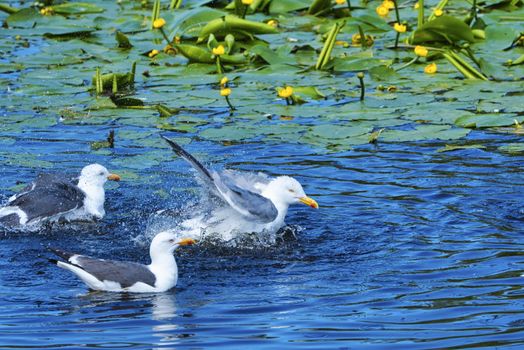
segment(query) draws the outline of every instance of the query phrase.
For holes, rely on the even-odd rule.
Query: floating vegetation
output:
[[[187,136],[228,143],[253,140],[307,144],[334,152],[369,143],[462,139],[474,128],[499,132],[524,122],[522,95],[524,72],[523,5],[521,1],[479,2],[418,1],[410,4],[387,0],[355,4],[348,1],[308,0],[159,1],[138,2],[65,2],[19,8],[1,5],[4,28],[0,46],[4,58],[0,65],[1,72],[17,72],[17,82],[2,82],[3,89],[9,86],[11,104],[5,108],[19,111],[27,121],[5,125],[10,130],[48,125],[51,119],[79,123],[87,117],[91,123],[104,123],[108,115],[124,124],[179,132]],[[45,122],[34,123],[28,99],[50,118]],[[60,112],[71,108],[74,118],[61,118]]]

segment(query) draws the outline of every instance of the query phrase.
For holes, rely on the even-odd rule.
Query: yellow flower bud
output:
[[[155,49],[153,49],[153,50],[149,52],[148,56],[151,58],[152,58],[159,54],[159,50]]]
[[[228,82],[229,81],[227,77],[225,75],[220,81],[220,85],[223,86],[225,86]]]
[[[443,10],[439,9],[437,9],[434,11],[434,15],[437,17],[439,17],[443,15]]]
[[[383,5],[381,5],[376,8],[376,13],[381,17],[386,17],[389,13],[389,9],[385,6]]]
[[[155,29],[159,29],[163,27],[166,23],[166,22],[163,18],[159,18],[155,20],[154,20],[153,24],[153,28]]]
[[[232,88],[222,88],[220,91],[220,95],[224,97],[226,97],[230,95],[232,90],[230,89]]]
[[[278,91],[278,96],[282,98],[289,98],[293,93],[293,88],[290,86],[286,86],[283,88],[279,88]]]
[[[212,51],[213,55],[218,56],[223,55],[225,53],[225,49],[223,45],[220,45],[212,49]]]
[[[416,46],[414,49],[414,53],[418,56],[422,57],[426,57],[428,54],[428,49],[426,47],[422,46]]]
[[[429,74],[435,74],[437,71],[437,65],[434,63],[429,63],[424,69],[424,73]]]
[[[406,32],[407,28],[405,24],[401,24],[397,22],[395,23],[394,24],[394,30],[398,32],[398,33],[402,33]]]
[[[278,21],[273,19],[272,19],[268,21],[267,24],[275,28],[278,27]]]
[[[388,0],[384,0],[382,4],[382,6],[384,6],[389,10],[393,9],[395,8],[395,4],[394,1]]]
[[[242,4],[245,5],[249,6],[250,5],[253,3],[253,0],[242,0]]]
[[[417,1],[414,5],[414,9],[419,9],[420,5],[421,4]]]
[[[335,0],[336,4],[338,5],[342,5],[346,3],[346,0]]]
[[[45,7],[41,9],[40,12],[41,15],[46,16],[53,15],[54,13],[54,12],[52,7]]]

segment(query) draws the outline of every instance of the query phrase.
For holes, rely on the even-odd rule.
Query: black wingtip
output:
[[[58,262],[60,262],[56,259],[48,258],[48,260],[47,258],[48,262],[52,263],[50,264],[58,265]]]
[[[177,143],[161,134],[160,135],[171,147],[176,154],[181,157],[187,161],[197,170],[198,170],[207,181],[213,182],[213,178],[207,169],[194,157],[190,153],[185,150]]]
[[[58,249],[52,247],[48,247],[47,250],[51,252],[57,256],[67,261],[70,257],[74,255],[74,254]],[[51,258],[50,260],[52,260]]]
[[[174,141],[165,136],[161,134],[160,135],[172,148],[175,152],[179,155],[186,153],[180,145]]]

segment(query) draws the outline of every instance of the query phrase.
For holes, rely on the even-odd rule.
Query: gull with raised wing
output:
[[[199,176],[212,192],[226,203],[228,208],[215,211],[215,217],[207,220],[207,224],[226,225],[228,229],[235,225],[238,230],[246,232],[257,232],[266,231],[274,233],[283,226],[289,205],[302,203],[316,209],[318,205],[316,201],[306,195],[300,183],[294,178],[287,176],[280,176],[273,178],[261,173],[247,173],[230,170],[218,172],[207,169],[195,158],[174,141],[162,135],[176,154],[188,162],[197,172]],[[226,220],[233,216],[235,220]],[[199,222],[201,229],[203,224]],[[190,223],[186,221],[186,226]]]

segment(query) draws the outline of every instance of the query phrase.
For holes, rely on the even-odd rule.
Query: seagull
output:
[[[262,173],[247,173],[230,170],[219,172],[207,170],[202,164],[173,140],[161,135],[171,147],[176,154],[184,159],[193,167],[212,193],[225,202],[230,207],[225,210],[219,210],[215,212],[215,218],[210,220],[207,224],[214,223],[218,227],[223,222],[228,222],[220,229],[229,229],[236,224],[238,230],[246,232],[275,232],[283,226],[289,205],[301,203],[317,209],[319,203],[306,195],[300,183],[294,178],[287,176],[280,176],[272,178]],[[186,227],[196,225],[187,220]],[[235,220],[227,220],[231,215],[235,215]],[[201,229],[206,229],[197,222]]]
[[[50,259],[50,261],[60,267],[72,272],[84,282],[90,289],[95,290],[114,292],[126,292],[141,293],[164,292],[176,286],[178,278],[178,270],[175,258],[173,254],[176,248],[196,243],[192,238],[184,238],[180,239],[171,231],[164,231],[157,234],[153,239],[150,246],[150,252],[151,264],[147,265],[132,262],[98,259],[82,255],[67,252],[53,248],[49,248],[52,252],[66,261]]]
[[[51,174],[43,173],[38,175],[36,179],[19,193],[9,198],[8,203],[0,209],[0,224],[10,227],[21,227],[38,224],[44,221],[56,221],[63,218],[67,221],[101,219],[105,214],[104,206],[105,196],[104,185],[107,180],[120,181],[120,176],[112,174],[104,167],[98,164],[90,164],[83,168],[79,177],[74,178],[61,174]]]

